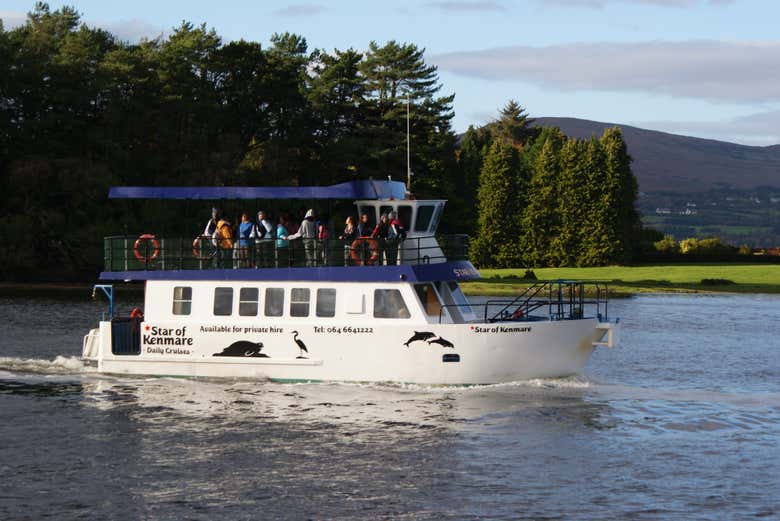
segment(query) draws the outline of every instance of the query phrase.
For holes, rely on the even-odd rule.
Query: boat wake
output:
[[[73,375],[86,374],[95,372],[94,368],[89,367],[85,365],[81,358],[77,357],[57,356],[54,360],[21,358],[9,357],[0,357],[0,371],[4,371],[16,373],[28,373],[48,375]]]

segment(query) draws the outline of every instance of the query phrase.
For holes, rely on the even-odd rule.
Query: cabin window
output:
[[[380,206],[380,217],[383,215],[387,215],[394,210],[394,206],[390,206],[382,205],[384,206]]]
[[[415,231],[422,232],[427,231],[433,214],[434,206],[430,205],[418,206],[417,216],[415,222]]]
[[[473,312],[469,302],[459,287],[458,283],[454,281],[448,281],[447,284],[450,291],[456,304],[458,305],[458,309],[463,313],[471,313]]]
[[[229,316],[232,314],[233,288],[217,287],[214,293],[214,299],[213,314],[216,316]]]
[[[284,303],[284,288],[267,288],[265,292],[265,306],[264,310],[265,316],[275,317],[279,317],[283,315]]]
[[[290,315],[293,317],[305,317],[309,316],[309,312],[310,290],[307,288],[294,288],[291,290],[290,311]]]
[[[405,319],[411,316],[399,289],[376,289],[374,292],[374,307],[373,316],[376,318],[400,318]]]
[[[443,213],[443,209],[444,205],[441,204],[436,205],[431,224],[430,223],[429,229],[431,232],[435,232],[438,225],[441,217]]]
[[[316,316],[321,317],[335,317],[336,299],[336,290],[332,288],[322,288],[317,290]]]
[[[192,287],[174,287],[173,296],[173,315],[190,315],[191,311],[192,297]]]
[[[398,207],[398,218],[402,226],[406,230],[411,230],[412,214],[412,207],[409,205],[402,205]]]
[[[258,312],[259,288],[241,288],[239,296],[239,316],[257,316]]]
[[[442,307],[434,288],[431,284],[418,284],[414,286],[417,294],[424,308],[427,315],[436,316],[440,315]]]

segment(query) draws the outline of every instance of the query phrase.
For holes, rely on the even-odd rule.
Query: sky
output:
[[[780,144],[780,0],[395,0],[391,2],[340,0],[279,1],[137,0],[130,2],[73,0],[65,2],[49,1],[52,9],[72,4],[88,25],[104,27],[127,42],[165,34],[184,20],[214,28],[224,41],[243,39],[267,44],[272,33],[289,31],[305,36],[311,49],[366,49],[372,40],[381,44],[390,40],[413,43],[425,49],[426,62],[437,65],[443,94],[456,93],[454,127],[458,133],[496,118],[501,107],[510,99],[518,101],[533,117],[552,116],[575,117],[758,146]],[[24,22],[25,14],[34,6],[34,1],[3,0],[0,11],[6,30]]]

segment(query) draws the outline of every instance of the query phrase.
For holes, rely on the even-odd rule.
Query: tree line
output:
[[[557,128],[536,129],[531,126],[532,121],[518,103],[511,101],[503,108],[497,121],[480,128],[470,128],[463,137],[460,152],[460,163],[475,190],[478,216],[471,244],[471,258],[480,265],[497,267],[590,266],[629,262],[637,253],[641,238],[641,226],[636,208],[637,183],[630,167],[631,159],[619,128],[607,129],[600,138],[581,140],[567,137]]]
[[[424,61],[424,50],[411,43],[370,43],[365,51],[310,49],[305,37],[288,33],[272,35],[269,45],[244,40],[225,42],[213,29],[184,22],[166,36],[128,44],[103,29],[87,26],[74,8],[53,9],[38,1],[23,25],[6,31],[0,21],[0,188],[4,196],[0,226],[0,277],[5,278],[85,279],[94,277],[102,262],[103,235],[152,230],[163,234],[173,222],[182,220],[180,206],[150,201],[121,205],[107,201],[108,187],[119,185],[326,185],[353,179],[402,179],[406,172],[406,112],[410,111],[412,191],[418,197],[446,198],[451,202],[440,227],[443,231],[474,234],[474,260],[481,266],[611,262],[629,256],[636,225],[628,154],[617,130],[590,142],[572,141],[556,130],[534,130],[518,105],[492,123],[457,137],[452,128],[454,94],[443,94],[436,69]]]

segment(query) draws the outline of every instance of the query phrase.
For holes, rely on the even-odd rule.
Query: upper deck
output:
[[[114,236],[104,238],[104,271],[100,278],[106,280],[185,280],[307,280],[388,281],[472,280],[480,276],[468,260],[468,237],[463,235],[410,237],[396,240],[361,238],[354,241],[301,239],[282,241],[273,239],[236,241],[230,246],[221,244],[210,237],[183,238],[165,237],[141,238],[133,236]]]

